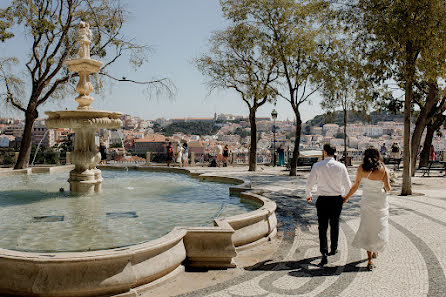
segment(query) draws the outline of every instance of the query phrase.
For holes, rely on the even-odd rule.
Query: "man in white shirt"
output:
[[[318,197],[316,204],[318,219],[319,231],[320,251],[322,255],[321,266],[327,264],[327,256],[336,254],[338,241],[339,229],[339,219],[343,203],[342,196],[347,194],[351,187],[351,182],[345,165],[335,160],[334,155],[337,149],[329,144],[325,144],[323,148],[323,160],[314,164],[309,176],[306,187],[306,198],[309,203],[313,200],[311,191],[316,184],[317,188],[316,194]],[[329,222],[330,223],[330,229],[331,249],[328,253],[327,232]]]

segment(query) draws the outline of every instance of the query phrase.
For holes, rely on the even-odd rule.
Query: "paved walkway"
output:
[[[270,260],[261,262],[233,273],[235,277],[209,287],[177,296],[192,297],[202,296],[221,297],[231,297],[254,296],[264,297],[289,296],[415,296],[446,296],[446,186],[446,177],[414,178],[414,191],[421,194],[408,197],[397,196],[398,186],[390,197],[390,243],[375,261],[376,267],[372,273],[366,269],[367,259],[365,251],[352,248],[351,243],[359,224],[359,214],[360,190],[343,207],[339,244],[339,254],[329,257],[329,264],[322,268],[317,265],[320,259],[317,229],[317,218],[314,203],[307,203],[304,198],[304,188],[308,172],[299,172],[299,177],[290,177],[278,168],[265,168],[251,174],[244,168],[197,169],[209,173],[244,177],[252,181],[253,188],[265,189],[264,195],[277,203],[278,208],[276,213],[279,221],[279,230],[282,234],[279,248],[271,255]],[[353,182],[355,169],[350,169]],[[157,290],[170,285],[167,283]]]

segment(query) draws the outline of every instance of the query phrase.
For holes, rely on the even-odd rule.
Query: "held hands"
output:
[[[344,203],[346,203],[348,199],[348,197],[346,196],[342,196],[343,202]]]
[[[313,199],[311,195],[310,197],[308,197],[306,198],[307,202],[310,202],[308,203],[312,202]]]

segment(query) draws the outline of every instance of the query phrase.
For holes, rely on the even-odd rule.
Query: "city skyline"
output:
[[[209,117],[215,113],[232,114],[247,116],[248,112],[246,105],[235,92],[228,90],[217,90],[209,95],[208,90],[204,83],[206,78],[202,76],[192,63],[193,59],[208,50],[208,38],[213,31],[223,29],[228,22],[222,16],[219,1],[194,0],[188,1],[173,0],[160,2],[154,1],[122,1],[123,5],[129,10],[131,14],[123,32],[129,36],[134,36],[137,42],[149,45],[153,48],[153,53],[149,57],[150,62],[138,71],[132,71],[126,60],[122,59],[113,66],[112,73],[118,77],[124,76],[133,79],[143,81],[158,77],[168,77],[173,81],[178,90],[176,97],[172,100],[162,96],[148,100],[143,92],[144,89],[129,83],[114,83],[111,90],[103,90],[101,94],[93,93],[94,100],[92,107],[98,110],[112,110],[121,112],[146,119],[167,118]],[[29,48],[30,38],[23,34],[0,44],[0,56],[17,56],[23,65],[27,54],[23,49]],[[278,120],[294,120],[294,114],[288,102],[278,99],[276,106],[267,103],[258,110],[258,117],[268,117],[274,107],[278,113]],[[50,102],[39,109],[39,118],[46,118],[44,111],[63,109],[75,109],[77,105],[74,100],[75,94],[68,94],[66,99],[55,102]],[[301,111],[303,120],[306,121],[323,112],[320,106],[320,97],[315,96],[312,105],[304,104]],[[14,112],[12,108],[0,109],[0,117],[18,116],[23,117],[20,113]],[[6,7],[12,1],[5,1],[0,4],[0,8]],[[129,105],[129,96],[131,100]]]

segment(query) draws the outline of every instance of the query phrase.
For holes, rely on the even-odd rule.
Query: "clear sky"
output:
[[[144,88],[128,83],[115,83],[111,90],[107,90],[100,94],[91,94],[96,99],[91,106],[95,109],[117,111],[147,119],[154,119],[160,117],[168,118],[191,117],[212,117],[214,113],[228,113],[248,116],[247,106],[233,90],[218,90],[208,95],[208,90],[205,84],[205,79],[192,63],[193,59],[206,52],[208,48],[208,40],[212,32],[225,28],[226,20],[222,17],[219,0],[124,0],[122,2],[131,13],[130,18],[124,29],[126,36],[133,36],[138,43],[150,45],[154,50],[150,57],[150,61],[142,67],[139,71],[135,72],[124,60],[114,65],[112,74],[118,77],[124,76],[130,79],[145,81],[158,77],[169,77],[177,87],[177,94],[174,100],[162,97],[148,99],[143,92]],[[19,56],[21,63],[25,62],[25,52],[22,50],[30,48],[31,38],[21,35],[0,45],[0,56]],[[39,109],[41,118],[44,111],[62,109],[75,109],[77,105],[73,96],[68,96],[62,102],[46,104]],[[312,118],[316,115],[323,113],[320,107],[320,98],[316,95],[313,99],[313,105],[303,105],[301,113],[304,121]],[[279,120],[294,119],[294,114],[288,102],[279,99],[276,108]],[[269,116],[273,108],[272,104],[268,104],[261,107],[258,112],[258,116]],[[6,7],[11,1],[0,0],[0,8]],[[0,109],[0,116],[12,116],[13,114]]]

